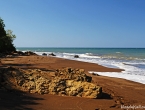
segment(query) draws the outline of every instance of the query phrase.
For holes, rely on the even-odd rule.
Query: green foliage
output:
[[[4,29],[5,25],[2,19],[0,17],[0,39],[2,36],[6,36],[6,31]]]
[[[15,51],[16,50],[13,44],[13,40],[17,37],[14,35],[13,35],[11,30],[4,31],[6,30],[4,29],[5,25],[2,19],[0,17],[0,52],[4,52]]]
[[[11,33],[13,33],[14,32],[10,30],[6,30],[6,35],[13,43],[13,40],[17,37]]]

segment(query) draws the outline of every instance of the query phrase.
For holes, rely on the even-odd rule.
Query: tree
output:
[[[4,29],[5,25],[2,19],[0,17],[0,38],[4,36],[6,36],[6,31]]]
[[[11,30],[9,30],[5,31],[4,26],[5,28],[5,25],[2,19],[0,17],[0,52],[5,52],[16,51],[16,49],[13,44],[13,40],[17,37],[14,35],[13,35]]]
[[[13,33],[12,35],[13,31],[11,30],[6,30],[6,35],[11,41],[12,39],[12,43],[13,41],[16,37]]]

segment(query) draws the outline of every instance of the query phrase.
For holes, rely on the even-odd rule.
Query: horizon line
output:
[[[17,48],[145,48],[145,47],[43,47],[39,46],[41,47],[37,47],[31,46],[33,47],[14,47]]]

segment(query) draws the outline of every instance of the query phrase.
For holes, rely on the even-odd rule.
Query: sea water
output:
[[[102,65],[106,67],[123,69],[125,71],[119,72],[98,72],[90,71],[90,73],[96,73],[100,75],[106,76],[113,77],[121,78],[137,82],[145,84],[145,48],[17,48],[17,50],[24,51],[32,51],[39,55],[41,55],[44,53],[48,54],[53,53],[57,56],[56,57],[68,59],[73,60],[83,61],[85,62],[98,63],[96,64]],[[78,58],[74,58],[74,55],[78,55],[80,57]]]

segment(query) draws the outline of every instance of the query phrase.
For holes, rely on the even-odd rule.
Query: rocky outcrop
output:
[[[37,54],[33,52],[29,51],[24,52],[20,51],[12,51],[14,52],[9,52],[5,53],[7,52],[3,53],[0,53],[0,57],[9,57],[22,56],[28,56],[35,55],[36,57]]]
[[[59,69],[53,72],[47,71],[43,71],[39,69],[23,69],[8,67],[10,68],[5,69],[1,69],[0,72],[1,83],[3,87],[4,87],[7,89],[18,89],[23,91],[27,91],[31,93],[48,94],[54,94],[64,96],[74,96],[92,98],[99,98],[101,97],[102,89],[100,86],[96,86],[95,84],[91,83],[91,77],[90,77],[85,74],[83,69],[75,69],[69,68]]]
[[[15,52],[14,54],[22,56],[27,56],[34,55],[38,55],[36,53],[29,51],[24,52],[20,51]]]
[[[33,55],[38,55],[36,53],[29,51],[25,52],[24,51],[24,55],[28,56]]]

